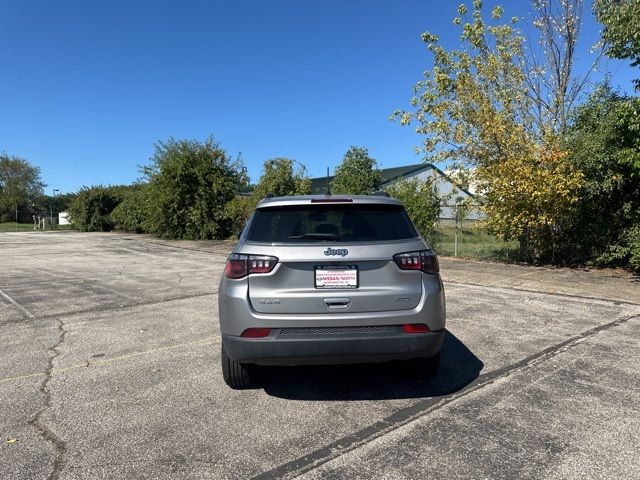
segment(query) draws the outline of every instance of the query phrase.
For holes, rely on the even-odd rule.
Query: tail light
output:
[[[432,274],[437,274],[439,271],[439,266],[437,257],[431,250],[424,250],[397,254],[392,257],[400,269],[407,270],[420,270],[425,273]]]
[[[262,274],[271,272],[278,262],[278,257],[259,255],[251,255],[232,253],[228,258],[225,268],[225,274],[227,278],[236,279],[242,278],[250,274]]]

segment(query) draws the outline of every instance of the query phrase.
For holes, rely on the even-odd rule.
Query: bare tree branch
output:
[[[585,74],[576,79],[574,71],[577,44],[581,32],[582,18],[584,7],[584,0],[534,0],[534,19],[533,24],[539,31],[540,52],[536,52],[529,39],[529,49],[525,63],[527,79],[526,84],[530,91],[529,95],[535,103],[536,116],[540,124],[540,130],[562,135],[566,132],[569,114],[586,85],[590,76],[596,68],[602,57],[601,49]]]

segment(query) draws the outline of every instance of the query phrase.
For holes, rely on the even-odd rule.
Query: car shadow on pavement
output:
[[[299,400],[363,400],[421,398],[448,395],[463,389],[478,377],[484,365],[462,341],[446,330],[442,351],[441,366],[437,376],[432,381],[427,381],[411,378],[403,362],[391,362],[375,364],[324,366],[276,367],[260,367],[260,385],[267,394],[281,398]]]

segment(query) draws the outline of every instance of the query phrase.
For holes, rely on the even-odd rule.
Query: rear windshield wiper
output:
[[[305,239],[322,240],[327,240],[334,241],[338,239],[338,235],[334,233],[303,233],[305,234],[289,236],[288,238],[291,240]]]

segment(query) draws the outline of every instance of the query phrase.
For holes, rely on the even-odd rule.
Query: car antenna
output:
[[[329,171],[329,167],[327,167],[327,188],[326,195],[329,196],[331,195],[330,186],[330,180]]]

